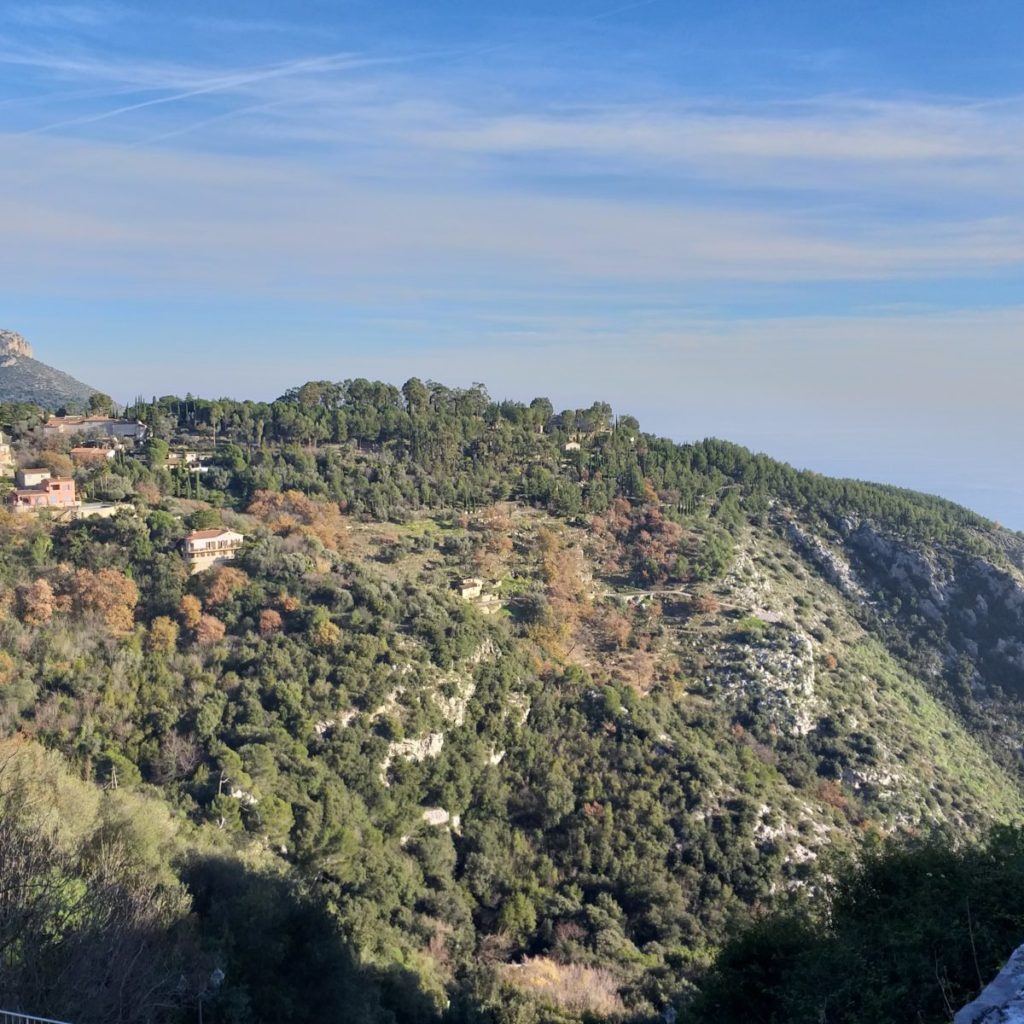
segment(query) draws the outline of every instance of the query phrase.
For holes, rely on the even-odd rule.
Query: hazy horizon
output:
[[[1024,433],[1016,389],[1024,371],[1021,58],[1017,52],[1024,10],[1007,0],[970,5],[786,2],[771,6],[733,1],[689,11],[663,0],[516,5],[301,3],[184,1],[169,12],[130,2],[9,4],[0,18],[0,133],[13,157],[0,168],[0,325],[24,333],[40,358],[124,400],[137,393],[271,398],[308,379],[428,377],[459,386],[482,380],[495,397],[549,396],[558,408],[605,400],[652,431],[682,441],[716,435],[822,473],[896,484],[947,496],[1013,528],[1024,529],[1024,489],[1014,472]]]

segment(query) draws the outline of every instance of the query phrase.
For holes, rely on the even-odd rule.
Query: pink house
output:
[[[13,512],[30,512],[48,508],[67,509],[80,507],[80,503],[77,499],[74,479],[55,479],[47,477],[32,486],[21,487],[10,493],[8,500]]]

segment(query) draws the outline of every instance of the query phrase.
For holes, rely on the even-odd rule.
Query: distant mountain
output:
[[[28,402],[53,409],[63,406],[74,408],[84,407],[97,389],[80,381],[68,374],[35,359],[30,345],[22,336],[12,331],[0,330],[0,402]]]

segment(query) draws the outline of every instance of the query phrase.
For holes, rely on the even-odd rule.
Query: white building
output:
[[[46,468],[26,468],[17,470],[16,477],[16,483],[19,488],[33,488],[37,487],[45,481],[51,479],[51,471]]]
[[[231,530],[219,528],[194,531],[186,537],[183,544],[183,552],[186,563],[193,574],[233,559],[245,540],[244,535]]]

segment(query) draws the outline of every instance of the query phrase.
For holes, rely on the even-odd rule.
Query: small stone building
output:
[[[483,581],[478,578],[463,578],[454,583],[454,588],[461,598],[468,600],[472,600],[480,597],[483,589]]]

